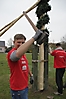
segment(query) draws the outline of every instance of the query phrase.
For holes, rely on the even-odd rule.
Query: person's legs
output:
[[[58,88],[58,69],[56,69],[56,84]]]
[[[56,83],[58,87],[58,91],[61,95],[63,92],[63,78],[62,80],[65,70],[65,68],[59,68],[61,69],[56,69]]]
[[[12,99],[28,99],[28,88],[23,89],[25,90],[21,90],[17,91],[11,90]]]

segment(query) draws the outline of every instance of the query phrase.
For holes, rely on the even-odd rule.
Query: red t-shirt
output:
[[[7,57],[8,61],[8,64],[10,68],[11,75],[10,76],[10,88],[13,90],[21,90],[26,88],[27,86],[28,88],[28,62],[25,55],[22,56],[18,61],[14,62],[10,60],[10,54],[16,49],[14,48],[9,52],[8,53]]]
[[[54,55],[54,68],[66,68],[66,52],[64,50],[56,49],[58,50],[54,50],[51,54],[53,57]]]

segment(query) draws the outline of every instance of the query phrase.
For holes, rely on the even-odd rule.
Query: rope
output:
[[[42,62],[47,62],[49,60],[32,60],[33,63]]]

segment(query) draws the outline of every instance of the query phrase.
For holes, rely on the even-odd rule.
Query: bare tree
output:
[[[12,39],[11,37],[8,41],[7,45],[10,47],[12,47]]]
[[[61,42],[63,49],[65,49],[66,51],[66,35],[61,38]]]

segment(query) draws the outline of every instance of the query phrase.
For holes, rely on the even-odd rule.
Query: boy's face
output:
[[[23,44],[24,42],[25,44],[25,40],[23,39],[17,39],[19,40],[15,40],[14,43],[14,47],[17,48]]]

